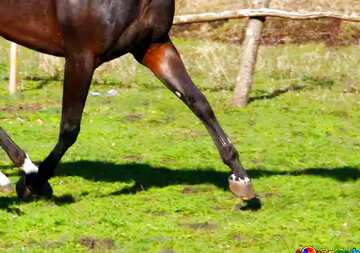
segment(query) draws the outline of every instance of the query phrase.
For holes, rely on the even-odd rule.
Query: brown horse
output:
[[[58,142],[46,159],[39,165],[39,169],[32,163],[30,159],[9,137],[4,130],[0,129],[0,142],[2,146],[16,165],[23,168],[25,174],[17,184],[17,192],[19,197],[26,199],[32,194],[41,195],[48,195],[53,193],[47,180],[53,176],[55,168],[64,154],[76,141],[80,128],[81,119],[92,77],[95,69],[103,63],[119,57],[127,53],[131,53],[137,61],[147,67],[179,98],[184,102],[203,123],[209,132],[219,152],[224,163],[230,167],[232,173],[229,179],[230,188],[233,193],[244,200],[260,203],[256,197],[249,178],[246,172],[240,163],[238,153],[219,124],[206,98],[193,83],[186,70],[178,52],[171,41],[168,34],[172,24],[174,13],[174,0],[25,0],[1,0],[0,5],[0,36],[32,49],[48,54],[65,57],[65,67],[63,93],[62,115]]]

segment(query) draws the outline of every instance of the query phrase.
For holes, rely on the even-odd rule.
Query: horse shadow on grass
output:
[[[318,88],[329,89],[335,84],[334,80],[327,78],[318,77],[310,76],[306,76],[302,78],[303,83],[297,84],[293,84],[287,87],[279,88],[273,90],[273,91],[269,92],[265,90],[257,90],[258,93],[261,93],[261,95],[254,96],[249,98],[249,103],[251,103],[260,100],[267,100],[276,98],[284,94],[291,92],[310,90],[313,90]]]
[[[25,202],[21,200],[18,197],[14,196],[0,196],[0,210],[4,210],[9,213],[19,216],[23,215],[25,213],[16,205],[18,205]],[[70,204],[75,202],[74,196],[67,194],[60,196],[53,196],[50,198],[45,200],[59,206]],[[33,198],[27,201],[27,202],[36,200],[38,198]]]
[[[61,177],[72,176],[79,176],[88,180],[94,181],[115,182],[135,182],[133,185],[112,193],[114,195],[137,193],[137,192],[146,190],[153,187],[160,188],[172,185],[177,185],[182,184],[187,185],[210,184],[222,189],[227,190],[228,186],[227,179],[230,172],[218,171],[211,168],[204,168],[200,169],[188,168],[172,169],[165,167],[155,167],[148,164],[140,163],[133,163],[117,164],[108,162],[96,161],[78,161],[74,162],[62,163],[58,169],[56,175]],[[248,170],[249,175],[254,179],[265,177],[278,176],[315,176],[331,178],[340,182],[355,181],[360,178],[360,169],[356,167],[340,167],[336,168],[309,168],[292,171],[275,171],[262,168],[256,168]]]
[[[155,167],[148,164],[140,163],[131,163],[119,164],[108,162],[83,160],[85,161],[66,162],[60,164],[55,175],[60,177],[77,176],[92,181],[115,182],[135,182],[132,186],[125,187],[110,194],[111,195],[132,194],[152,188],[160,188],[172,185],[178,185],[182,184],[187,185],[210,184],[222,189],[227,190],[228,186],[227,179],[230,173],[207,168],[198,169],[190,168],[171,169],[167,167]],[[360,168],[347,166],[349,167],[325,168],[309,168],[290,171],[281,171],[269,170],[265,168],[256,168],[247,170],[252,179],[267,177],[278,176],[314,176],[330,178],[340,182],[355,181],[360,178]],[[19,212],[11,207],[22,202],[15,197],[0,197],[0,209],[4,209],[10,212]],[[53,197],[50,201],[57,205],[71,204],[75,201],[71,195],[67,196]],[[8,166],[0,166],[0,170],[3,168],[8,168]]]

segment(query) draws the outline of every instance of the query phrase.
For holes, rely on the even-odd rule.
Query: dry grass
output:
[[[360,12],[360,5],[358,0],[335,0],[331,1],[325,0],[272,0],[270,6],[274,8],[279,8],[293,10],[330,10],[346,12]],[[194,1],[188,0],[177,0],[177,13],[193,13],[211,11],[215,11],[231,9],[238,8],[248,8],[252,0],[198,0]]]
[[[241,50],[240,43],[242,39],[242,31],[246,25],[245,21],[232,20],[234,21],[197,26],[192,30],[188,27],[176,27],[183,30],[179,32],[175,30],[175,35],[189,37],[194,43],[188,41],[184,43],[180,42],[180,49],[187,66],[191,66],[190,71],[192,75],[197,77],[195,81],[202,87],[214,89],[228,89],[233,87],[235,78],[238,73],[239,57]],[[281,47],[262,49],[258,66],[258,70],[268,76],[282,77],[290,80],[294,79],[300,80],[305,76],[321,76],[332,71],[340,72],[336,64],[326,64],[320,61],[332,63],[337,61],[342,62],[342,70],[345,75],[345,79],[350,81],[359,76],[350,65],[356,65],[359,58],[357,53],[356,56],[324,53],[323,51],[336,52],[335,49],[326,49],[322,46],[315,46],[319,50],[313,52],[306,46],[281,46]],[[264,44],[279,44],[289,42],[301,43],[311,41],[325,41],[329,44],[356,44],[360,45],[360,28],[346,23],[339,24],[339,32],[333,20],[312,21],[292,21],[268,19],[263,36]],[[144,81],[150,74],[137,64],[131,56],[126,56],[121,59],[106,64],[97,70],[94,79],[96,83],[120,84],[126,87],[152,85]],[[31,61],[21,61],[21,76],[35,79],[39,78],[58,79],[62,77],[63,69],[63,59],[53,57],[22,50],[23,54],[31,54],[31,57],[22,56],[21,59],[31,59]],[[271,7],[277,7],[287,9],[317,9],[356,10],[358,5],[355,0],[335,1],[313,0],[301,0],[295,1],[291,0],[271,1]],[[177,0],[177,13],[185,13],[249,7],[250,0],[245,1],[233,0],[198,0],[194,1],[184,0]],[[305,50],[303,56],[297,56],[295,61],[293,57],[298,54],[297,50]],[[230,41],[236,43],[223,43],[215,41]],[[336,43],[338,39],[347,43]],[[8,50],[4,48],[4,55]],[[306,64],[313,61],[312,65]]]
[[[330,19],[299,21],[275,18],[268,18],[263,36],[263,44],[296,43],[302,43],[310,41],[319,41],[331,45],[342,45],[359,44],[360,40],[360,23],[338,22],[338,20]],[[218,22],[206,24],[195,24],[183,26],[175,26],[173,29],[173,35],[180,37],[207,39],[221,41],[241,43],[243,39],[244,29],[246,25],[246,19],[240,19],[227,22]],[[318,0],[272,0],[269,7],[298,11],[306,10],[309,11],[332,11],[350,13],[360,13],[360,5],[358,0],[336,0],[332,1]],[[194,1],[184,0],[179,0],[177,3],[177,14],[194,13],[227,10],[250,7],[252,0],[237,1],[229,0],[213,0],[209,1],[201,0]]]
[[[342,90],[353,89],[360,90],[359,85],[360,76],[359,67],[359,46],[337,47],[328,47],[323,44],[308,43],[303,45],[290,44],[273,46],[262,46],[259,54],[255,81],[266,90],[279,88],[277,84],[286,82],[290,85],[321,83],[338,83]],[[196,84],[203,89],[220,90],[231,90],[239,70],[241,45],[201,40],[179,40],[175,42]],[[119,59],[106,64],[96,71],[94,79],[95,83],[110,84],[119,87],[159,87],[160,85],[148,70],[136,63],[132,56],[128,55]],[[57,80],[62,77],[62,59],[44,56],[21,48],[21,59],[29,59],[20,61],[20,75],[21,79],[47,80]],[[1,78],[7,77],[8,73],[5,69],[1,74]],[[7,51],[4,46],[3,51]]]
[[[247,5],[246,4],[247,1],[231,0],[198,0],[194,1],[186,0],[180,0],[176,1],[177,6],[176,7],[177,13],[194,13],[198,12],[215,11],[238,8],[243,8]]]

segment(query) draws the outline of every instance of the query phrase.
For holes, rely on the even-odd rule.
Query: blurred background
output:
[[[360,55],[358,48],[360,44],[360,24],[332,19],[327,19],[299,21],[276,18],[268,18],[265,24],[255,77],[255,82],[262,87],[262,82],[269,90],[277,88],[278,80],[296,85],[303,82],[316,82],[320,80],[320,87],[324,83],[341,81],[342,90],[357,90],[359,85],[354,80],[359,80],[360,76],[358,69]],[[241,47],[247,22],[247,18],[234,20],[206,23],[174,26],[171,33],[197,85],[205,89],[233,89],[240,65]],[[122,87],[152,87],[161,85],[157,80],[150,78],[151,74],[141,66],[134,62],[132,56],[126,56],[107,64],[98,69],[94,79],[96,83],[115,85]],[[32,82],[38,87],[49,84],[53,81],[59,81],[62,77],[63,60],[24,49],[20,49],[20,57],[19,78]],[[318,0],[272,0],[269,7],[295,11],[331,11],[345,13],[360,13],[360,5],[357,0],[336,0],[332,1]],[[240,1],[236,0],[176,0],[176,15],[248,8],[252,0]],[[1,57],[0,79],[6,81],[8,77],[8,58]],[[8,55],[9,43],[1,39],[0,48],[2,55]],[[340,73],[329,78],[330,73]],[[22,89],[26,89],[23,83]]]

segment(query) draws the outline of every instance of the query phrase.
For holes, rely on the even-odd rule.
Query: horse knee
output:
[[[62,141],[65,145],[66,146],[71,146],[76,142],[78,135],[80,131],[80,125],[72,125],[66,124],[61,131],[60,136],[60,141]]]

